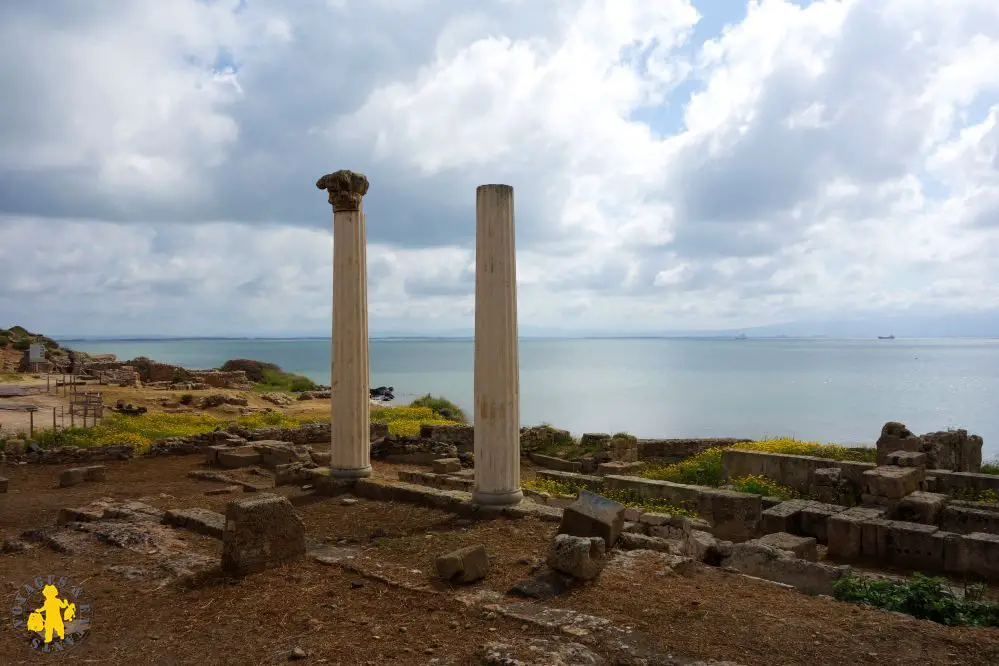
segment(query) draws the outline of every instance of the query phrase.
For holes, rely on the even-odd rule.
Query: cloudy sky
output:
[[[329,331],[331,295],[331,208],[314,183],[321,174],[346,167],[368,175],[369,303],[372,333],[419,333],[470,330],[473,319],[475,186],[506,182],[516,189],[520,322],[523,331],[638,332],[747,328],[785,322],[880,316],[979,316],[999,306],[999,3],[994,0],[545,0],[173,0],[164,3],[124,0],[0,0],[0,326],[18,323],[53,334],[323,334]]]

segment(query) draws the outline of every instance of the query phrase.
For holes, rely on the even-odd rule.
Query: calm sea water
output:
[[[782,435],[852,444],[874,444],[885,421],[900,420],[918,433],[958,426],[984,437],[986,458],[999,453],[999,340],[866,340],[586,339],[558,340],[524,339],[520,345],[521,417],[524,425],[548,422],[576,433],[628,431],[642,437],[757,437]],[[371,386],[394,385],[398,403],[429,392],[452,399],[471,414],[473,402],[473,342],[469,340],[371,340]],[[113,353],[126,360],[139,355],[192,368],[214,368],[231,358],[249,358],[272,362],[324,384],[330,383],[330,343],[322,340],[182,340],[178,341],[93,341],[68,343],[70,347],[93,353]]]

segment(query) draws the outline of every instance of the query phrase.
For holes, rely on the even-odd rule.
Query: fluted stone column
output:
[[[523,496],[520,486],[519,373],[513,187],[494,184],[478,186],[476,205],[476,276],[475,309],[474,430],[475,486],[472,501],[485,505],[505,505],[518,503]]]
[[[362,199],[370,187],[364,175],[344,170],[323,176],[317,182],[317,187],[328,191],[333,210],[333,306],[331,392],[331,475],[340,478],[359,478],[371,475],[369,424],[369,361],[366,278],[366,243],[365,218],[362,209]]]

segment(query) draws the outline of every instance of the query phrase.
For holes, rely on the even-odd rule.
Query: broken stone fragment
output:
[[[62,471],[60,474],[59,487],[63,488],[78,485],[85,481],[87,472],[85,468],[71,468]]]
[[[305,553],[305,524],[287,498],[269,493],[263,493],[250,499],[231,501],[227,507],[223,543],[222,569],[226,571],[241,573],[255,572]]]
[[[605,564],[605,541],[600,537],[580,537],[567,534],[558,534],[552,541],[547,561],[548,566],[555,570],[581,580],[591,580],[599,575]]]
[[[436,558],[435,565],[438,576],[443,580],[455,583],[468,584],[484,578],[488,572],[489,561],[485,545],[479,544],[462,548]]]

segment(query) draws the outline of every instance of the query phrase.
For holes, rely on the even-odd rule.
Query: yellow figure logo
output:
[[[49,584],[43,588],[42,594],[45,600],[41,608],[35,609],[29,616],[27,623],[28,630],[33,632],[40,633],[44,632],[44,641],[46,645],[51,642],[54,634],[62,641],[65,637],[65,628],[64,621],[69,622],[73,620],[76,614],[76,605],[68,600],[59,598],[56,586]]]

